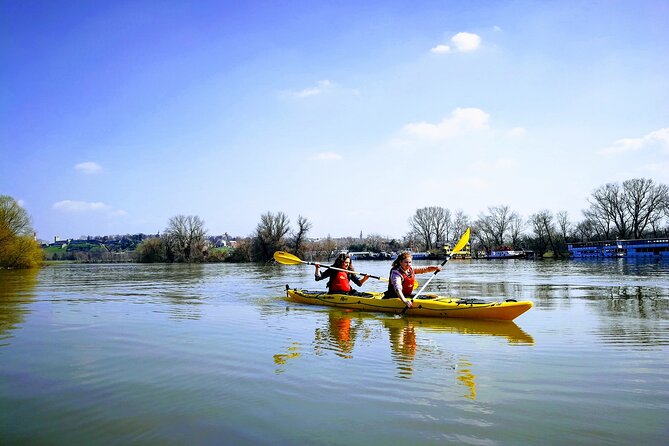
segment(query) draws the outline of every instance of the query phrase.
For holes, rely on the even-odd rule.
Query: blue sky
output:
[[[592,191],[603,184],[642,177],[669,184],[669,1],[336,1],[237,2],[233,1],[4,1],[0,2],[0,193],[14,197],[28,210],[40,239],[162,231],[174,214],[199,215],[211,234],[250,235],[264,212],[285,212],[294,223],[300,214],[313,222],[312,237],[378,234],[401,238],[408,230],[407,221],[420,206],[440,206],[463,211],[474,220],[491,206],[507,205],[525,217],[544,209],[568,211],[572,221],[579,221]]]

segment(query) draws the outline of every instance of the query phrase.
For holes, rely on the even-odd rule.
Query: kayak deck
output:
[[[413,306],[406,311],[406,315],[452,318],[482,319],[491,320],[512,320],[528,310],[534,305],[531,301],[518,301],[510,300],[490,302],[478,299],[465,299],[427,294],[420,296],[413,301]],[[342,294],[329,294],[325,292],[296,289],[291,289],[287,284],[286,288],[287,296],[290,300],[301,303],[323,305],[367,311],[373,311],[386,312],[398,314],[406,307],[400,299],[383,299],[384,293],[376,292],[357,293],[352,295]]]

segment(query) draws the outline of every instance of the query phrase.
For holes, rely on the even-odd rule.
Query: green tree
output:
[[[43,259],[43,253],[39,245],[34,239],[34,233],[31,225],[30,218],[26,211],[12,197],[5,195],[0,195],[0,267],[17,268],[31,268],[39,266]]]
[[[136,257],[138,262],[145,263],[161,263],[167,261],[167,247],[164,239],[159,237],[153,237],[146,239],[139,244],[136,251]]]

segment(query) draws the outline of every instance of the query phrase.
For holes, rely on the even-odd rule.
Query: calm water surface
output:
[[[55,265],[36,271],[0,271],[0,436],[2,444],[79,445],[137,444],[332,445],[446,444],[485,445],[552,444],[667,445],[669,435],[669,263],[640,263],[623,260],[606,262],[453,261],[430,283],[430,290],[461,297],[533,299],[535,307],[512,323],[441,320],[352,312],[286,302],[285,284],[317,290],[324,285],[313,281],[313,267],[274,265]],[[356,262],[358,270],[386,276],[389,262]],[[370,279],[362,289],[381,290],[385,284]]]

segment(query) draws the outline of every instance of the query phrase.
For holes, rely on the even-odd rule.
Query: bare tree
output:
[[[629,225],[629,216],[625,211],[623,193],[619,185],[615,183],[609,183],[596,189],[593,193],[589,201],[590,207],[586,213],[586,217],[592,220],[595,225],[606,233],[607,238],[611,238],[610,229],[612,225],[616,227],[616,235],[621,238],[627,238]]]
[[[533,214],[530,218],[535,236],[539,239],[540,246],[546,247],[550,247],[555,257],[560,258],[562,257],[562,250],[559,243],[559,239],[560,237],[554,222],[554,216],[550,210],[545,209],[536,214]]]
[[[559,211],[556,215],[556,221],[558,229],[565,243],[567,244],[572,225],[569,220],[568,213],[567,211]]]
[[[541,256],[548,250],[548,236],[544,222],[540,212],[536,214],[532,214],[529,218],[529,222],[534,236],[532,248]]]
[[[522,226],[522,221],[520,217],[517,213],[510,210],[509,206],[503,205],[498,206],[493,206],[488,208],[488,214],[481,214],[476,224],[479,230],[479,236],[486,246],[489,247],[504,245],[508,240],[512,243],[517,242]],[[515,231],[511,230],[515,227]]]
[[[520,243],[521,236],[524,229],[526,225],[524,221],[517,213],[513,213],[509,225],[509,232],[512,246],[517,247]]]
[[[439,248],[440,247],[450,240],[452,224],[451,213],[449,209],[441,207],[436,207],[434,211],[435,247]]]
[[[631,224],[631,235],[635,238],[641,238],[647,226],[654,226],[655,223],[662,220],[665,209],[669,203],[669,186],[662,184],[655,184],[652,179],[632,179],[623,182],[623,199],[625,210],[629,215],[629,220]]]
[[[307,234],[312,227],[312,223],[308,221],[305,217],[299,215],[297,222],[297,230],[293,234],[293,245],[295,252],[298,256],[303,256],[303,250],[304,240]]]
[[[289,231],[289,218],[282,212],[278,212],[276,215],[269,212],[261,216],[261,220],[256,229],[256,234],[253,241],[254,249],[254,260],[263,262],[271,259],[275,251],[284,249],[285,245],[284,238]]]
[[[595,238],[597,233],[592,220],[586,218],[586,219],[576,225],[575,234],[578,240],[585,241],[591,240]]]
[[[452,239],[454,241],[460,237],[465,232],[468,227],[471,227],[471,223],[469,218],[462,210],[458,210],[453,218],[452,229],[453,234]]]
[[[387,243],[384,237],[375,233],[373,233],[366,236],[364,242],[368,249],[374,252],[380,252],[387,248],[386,247]]]
[[[170,218],[164,235],[167,243],[167,254],[168,260],[182,262],[202,261],[205,244],[206,231],[204,227],[205,223],[199,216],[192,216],[178,215]]]
[[[431,249],[432,245],[432,237],[435,229],[434,226],[434,221],[429,207],[416,210],[416,213],[409,219],[409,223],[412,235],[417,239],[420,240],[423,245],[425,250]]]
[[[666,210],[669,205],[669,186],[662,184],[657,184],[651,179],[628,179],[622,183],[622,187],[616,183],[610,183],[596,189],[589,200],[590,207],[583,211],[585,218],[589,220],[596,233],[595,237],[600,239],[625,238],[644,238],[644,231],[650,227],[655,234],[665,217]]]
[[[418,209],[414,215],[409,220],[411,231],[415,237],[420,240],[426,250],[430,250],[437,247],[438,244],[443,243],[447,241],[452,223],[450,210],[440,207],[431,206]]]

